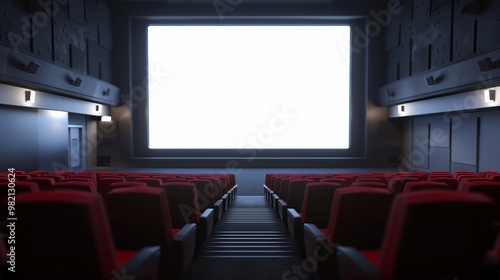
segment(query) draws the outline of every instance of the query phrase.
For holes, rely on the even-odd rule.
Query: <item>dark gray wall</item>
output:
[[[39,159],[38,136],[38,110],[32,109],[14,107],[0,106],[0,129],[1,133],[0,142],[0,170],[5,171],[9,168],[32,170],[38,169]]]
[[[392,82],[410,77],[425,71],[441,67],[500,48],[500,33],[495,31],[500,28],[500,22],[497,18],[500,14],[500,1],[494,0],[401,0],[403,7],[403,12],[393,17],[386,34],[387,70],[387,82]]]
[[[22,170],[30,170],[43,169],[54,171],[67,168],[68,140],[68,115],[66,112],[30,109],[15,107],[0,106],[0,117],[3,121],[0,124],[0,131],[2,131],[2,137],[0,137],[0,169],[14,168]]]
[[[18,54],[26,55],[43,61],[40,72],[48,65],[61,66],[66,75],[85,74],[107,82],[112,82],[111,63],[112,44],[111,15],[107,0],[45,0],[41,1],[21,0],[1,0],[0,5],[0,45],[4,46]],[[97,143],[97,128],[95,119],[84,115],[70,114],[66,112],[81,112],[83,108],[91,107],[84,114],[95,114],[95,105],[78,100],[57,96],[56,85],[50,74],[39,86],[45,89],[43,94],[38,91],[38,102],[33,105],[26,105],[23,98],[17,99],[17,91],[24,92],[23,87],[39,90],[32,84],[20,84],[15,82],[20,88],[9,87],[9,97],[4,97],[5,104],[31,106],[27,108],[0,105],[0,130],[3,134],[0,138],[0,168],[14,167],[27,170],[44,169],[54,171],[68,168],[67,160],[68,152],[68,125],[78,125],[83,127],[84,134],[84,155],[89,167],[95,166]],[[43,109],[54,107],[62,111],[58,114]],[[97,89],[91,88],[88,94],[92,95]],[[87,76],[87,83],[80,88],[83,89],[90,84]]]
[[[490,110],[481,112],[467,111],[450,114],[438,114],[416,117],[405,123],[405,131],[412,135],[412,143],[406,142],[404,156],[406,160],[406,168],[428,171],[437,170],[445,170],[449,171],[464,170],[478,171],[485,170],[500,170],[500,147],[497,143],[500,143],[500,110]]]
[[[60,66],[66,67],[78,73],[86,74],[111,83],[111,53],[112,49],[110,11],[106,0],[45,0],[41,1],[21,0],[2,0],[0,4],[0,10],[3,14],[0,18],[0,44],[12,49],[28,54]],[[47,3],[47,5],[40,6],[39,3]]]
[[[387,83],[399,83],[398,88],[413,88],[414,80],[423,78],[420,74],[435,70],[444,72],[451,69],[460,62],[500,49],[500,33],[496,32],[500,26],[500,1],[490,0],[479,1],[467,0],[421,0],[415,1],[403,0],[404,11],[391,22],[386,34],[387,72]],[[448,90],[444,89],[443,94],[452,95],[450,100],[439,96],[425,101],[428,105],[443,109],[442,113],[434,111],[433,115],[425,115],[412,107],[412,114],[420,116],[402,118],[403,128],[402,168],[430,171],[435,170],[468,170],[477,171],[489,169],[500,170],[500,149],[498,145],[500,137],[498,120],[500,116],[500,109],[464,110],[463,104],[476,100],[472,97],[460,97],[451,84]],[[476,78],[476,83],[471,85],[471,89],[480,89],[486,86],[474,62],[474,66],[463,71],[470,70],[470,75]],[[454,108],[450,113],[449,108]],[[408,103],[408,107],[413,105]]]

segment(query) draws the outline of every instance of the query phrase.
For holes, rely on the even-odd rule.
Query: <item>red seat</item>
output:
[[[37,183],[39,190],[42,191],[50,190],[52,189],[54,184],[56,183],[54,179],[52,178],[33,177],[26,180],[26,181],[30,182],[34,182]]]
[[[98,189],[97,187],[98,192],[104,195],[106,194],[109,187],[112,183],[121,182],[125,182],[125,179],[122,177],[102,177],[98,179]]]
[[[159,186],[166,192],[169,209],[169,212],[171,216],[172,226],[176,229],[182,228],[185,224],[192,223],[197,223],[197,233],[198,245],[201,245],[210,236],[214,222],[214,213],[213,209],[206,209],[202,214],[200,211],[195,184],[187,182],[171,182],[162,184]]]
[[[138,252],[134,251],[119,251],[115,250],[111,233],[104,205],[100,196],[96,194],[73,191],[53,192],[21,194],[17,196],[16,214],[20,222],[16,224],[16,257],[23,261],[16,262],[16,273],[17,279],[41,279],[108,280],[123,271],[140,279],[157,280],[157,275],[160,251],[159,247],[151,247],[145,248]]]
[[[115,182],[106,187],[105,185],[100,188],[99,191],[102,195],[104,195],[115,189],[123,188],[138,187],[147,187],[147,184],[142,182],[130,182],[126,181],[124,182]]]
[[[379,251],[367,251],[364,257],[364,252],[352,248],[341,246],[337,246],[341,279],[381,279],[392,280],[403,279],[407,280],[436,279],[477,279],[485,254],[487,242],[484,237],[491,230],[494,207],[494,201],[486,197],[475,194],[441,191],[433,192],[420,192],[401,194],[396,197],[387,226],[382,246]]]
[[[203,212],[207,209],[210,208],[214,209],[214,223],[220,220],[223,212],[223,202],[219,199],[217,200],[215,196],[214,189],[212,182],[212,180],[208,179],[193,179],[188,182],[194,183],[197,191],[198,202],[200,207],[200,211]]]
[[[441,190],[456,191],[456,187],[447,184],[442,182],[424,181],[420,181],[416,182],[410,182],[406,184],[404,191],[405,193],[408,192],[422,191],[435,190]]]
[[[295,179],[290,181],[288,185],[287,196],[283,198],[279,201],[278,208],[278,212],[281,219],[286,225],[288,221],[287,218],[287,209],[292,208],[299,213],[302,211],[302,205],[304,196],[304,192],[307,184],[316,182],[310,179]]]
[[[351,184],[351,187],[365,187],[382,189],[386,190],[388,186],[387,183],[383,182],[364,181],[360,182],[356,182]]]
[[[146,183],[149,187],[158,187],[163,183],[162,179],[156,178],[137,178],[133,181],[138,182],[142,182]]]
[[[320,228],[327,228],[328,226],[329,217],[335,191],[338,189],[344,187],[339,184],[324,182],[313,182],[307,183],[303,198],[302,211],[299,212],[294,209],[287,209],[288,228],[290,233],[296,242],[302,247],[304,243],[303,236],[303,223],[311,223]]]
[[[167,198],[163,189],[159,188],[152,188],[137,187],[133,188],[126,188],[116,189],[108,193],[105,198],[114,239],[116,243],[117,248],[124,249],[131,249],[135,250],[143,247],[159,245],[161,248],[161,262],[158,279],[178,279],[193,259],[196,242],[196,225],[192,223],[184,225],[184,227],[178,231],[173,229],[168,211]]]
[[[67,181],[63,181],[65,182],[61,182],[54,184],[52,190],[71,190],[88,192],[95,193],[97,192],[93,184],[89,182],[81,182]]]
[[[306,223],[304,226],[304,236],[305,250],[309,257],[313,258],[317,253],[318,248],[340,245],[349,246],[362,250],[380,249],[392,203],[393,196],[389,191],[375,188],[363,187],[349,187],[347,188],[340,188],[335,191],[330,214],[330,218],[327,230],[318,229],[315,225]],[[332,277],[338,280],[338,265],[334,258],[329,261],[318,263],[318,272],[322,279]]]
[[[394,177],[389,180],[387,188],[388,191],[394,194],[402,193],[403,192],[405,187],[408,182],[413,182],[420,181],[416,178],[412,177]]]
[[[430,176],[429,181],[436,182],[442,182],[447,184],[452,187],[456,190],[458,189],[458,180],[454,178],[450,177],[431,177]]]

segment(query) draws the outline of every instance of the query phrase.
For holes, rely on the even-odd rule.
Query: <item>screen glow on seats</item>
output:
[[[350,50],[350,27],[345,25],[289,25],[189,26],[176,25],[160,26],[150,25],[148,29],[148,80],[149,84],[148,115],[148,145],[150,149],[348,149],[350,145],[350,85],[351,73]]]

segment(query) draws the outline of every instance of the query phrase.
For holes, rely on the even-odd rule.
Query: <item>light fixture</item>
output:
[[[35,103],[35,95],[36,95],[35,91],[32,91],[29,90],[25,91],[25,102],[28,103],[32,104]]]
[[[490,90],[484,90],[485,103],[490,103],[495,102],[496,96],[496,90],[492,89],[488,89]]]
[[[436,81],[433,76],[428,76],[430,77],[426,77],[426,83],[428,87],[431,87],[435,85],[436,83]]]
[[[476,62],[480,71],[484,73],[492,70],[496,68],[497,68],[495,64],[490,57],[487,57],[481,60],[477,61]]]
[[[76,78],[73,82],[73,86],[78,87],[80,87],[82,85],[83,81],[84,80],[80,78]]]
[[[102,122],[110,122],[112,121],[112,117],[110,116],[102,116],[101,119]]]
[[[32,61],[26,66],[24,70],[29,74],[34,75],[36,74],[40,66],[41,65],[37,63]]]
[[[405,114],[405,105],[398,105],[398,113],[401,115]]]
[[[101,106],[102,105],[95,105],[95,111],[96,113],[100,113],[102,109]]]
[[[103,96],[109,96],[111,92],[111,89],[110,88],[106,88],[108,89],[103,92]]]

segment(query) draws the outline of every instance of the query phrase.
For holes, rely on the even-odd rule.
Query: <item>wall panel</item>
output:
[[[412,155],[411,160],[413,168],[418,168],[429,169],[429,123],[416,123],[413,125],[412,140]]]
[[[68,112],[42,110],[38,110],[38,145],[39,149],[38,153],[39,157],[38,168],[52,171],[59,170],[68,170],[68,145],[69,141],[68,128]]]
[[[452,130],[451,149],[451,162],[456,163],[476,166],[477,162],[477,145],[478,125],[478,121],[477,117],[471,117],[467,118],[458,116],[453,118]]]
[[[500,171],[500,121],[500,111],[490,111],[480,115],[479,143],[478,156],[478,164],[479,170],[496,170]]]
[[[0,105],[0,128],[1,133],[0,140],[0,172],[4,172],[9,168],[14,168],[24,170],[33,170],[38,169],[38,120],[38,113],[36,109],[5,106]]]
[[[430,148],[429,163],[429,171],[438,170],[450,170],[450,150],[449,148],[445,148],[432,147]]]

